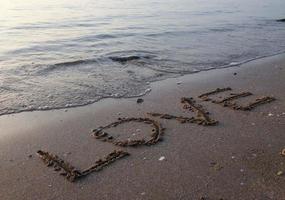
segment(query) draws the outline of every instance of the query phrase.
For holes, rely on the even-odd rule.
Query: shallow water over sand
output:
[[[200,71],[234,65],[251,59],[281,52],[285,50],[285,24],[274,20],[285,16],[285,0],[265,0],[261,2],[257,0],[246,1],[222,0],[170,0],[164,1],[158,0],[117,1],[113,0],[105,1],[77,0],[71,1],[61,0],[43,1],[29,0],[25,1],[15,0],[1,1],[0,12],[0,81],[0,114],[11,113],[26,110],[49,109],[89,104],[105,97],[126,97],[140,95],[148,91],[149,82]]]

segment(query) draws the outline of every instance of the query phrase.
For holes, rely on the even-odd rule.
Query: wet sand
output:
[[[153,83],[151,92],[143,97],[144,102],[137,104],[137,98],[121,99],[106,99],[88,106],[62,110],[31,112],[9,115],[0,117],[0,150],[0,200],[31,199],[75,199],[85,200],[94,199],[154,199],[158,200],[175,199],[222,199],[227,200],[268,199],[281,200],[285,199],[285,175],[276,175],[281,171],[285,172],[285,157],[279,154],[285,147],[285,82],[285,54],[249,62],[239,67],[208,71]],[[163,136],[163,140],[152,146],[125,147],[119,147],[109,143],[94,139],[91,135],[91,130],[100,126],[104,126],[117,120],[118,117],[149,117],[146,112],[155,112],[192,117],[196,115],[182,108],[180,97],[192,97],[210,113],[210,117],[220,122],[217,126],[205,126],[189,123],[182,124],[174,120],[152,118],[159,121],[166,130]],[[40,149],[57,155],[77,168],[84,169],[114,150],[121,149],[130,153],[130,156],[117,160],[99,172],[94,173],[73,183],[68,181],[51,168],[46,167],[36,153]],[[209,102],[205,102],[196,97],[203,93],[221,87],[231,87],[234,92],[250,92],[255,95],[242,98],[238,101],[244,104],[261,96],[273,96],[278,100],[257,107],[251,111],[238,111]],[[113,128],[109,131],[123,138],[134,137],[149,137],[151,131],[149,127],[136,122]]]

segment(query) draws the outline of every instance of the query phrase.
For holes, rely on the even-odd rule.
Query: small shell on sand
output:
[[[285,173],[282,171],[278,171],[277,174],[277,176],[281,176]]]
[[[162,155],[159,159],[159,161],[161,161],[165,160],[165,157],[163,156]]]
[[[285,156],[285,148],[281,151],[281,155],[284,156]]]

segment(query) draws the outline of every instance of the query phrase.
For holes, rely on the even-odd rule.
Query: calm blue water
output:
[[[105,97],[127,97],[143,94],[149,87],[149,82],[214,68],[218,68],[258,57],[274,54],[285,50],[285,23],[276,22],[275,19],[285,18],[285,0],[140,0],[11,0],[0,0],[0,115],[26,110],[49,109],[83,105],[94,102]],[[118,62],[127,57],[133,58],[128,61]]]

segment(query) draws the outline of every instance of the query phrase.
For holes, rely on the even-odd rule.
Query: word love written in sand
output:
[[[134,147],[142,145],[148,146],[157,144],[161,140],[165,130],[158,121],[148,118],[119,118],[118,120],[105,126],[99,127],[93,130],[92,136],[101,141],[111,143],[116,146],[125,147]],[[67,162],[55,155],[51,153],[40,150],[37,153],[48,167],[53,167],[55,171],[60,171],[60,175],[65,176],[69,181],[73,182],[92,173],[97,172],[119,159],[130,155],[128,152],[120,150],[116,150],[110,153],[102,159],[97,160],[93,165],[83,170],[79,170]],[[165,114],[149,112],[148,115],[155,117],[159,117],[162,119],[173,119],[178,121],[181,123],[194,123],[199,125],[208,126],[218,125],[218,121],[210,118],[208,111],[204,109],[202,105],[197,104],[193,98],[184,98],[180,98],[183,105],[183,108],[192,112],[196,113],[196,117],[177,116]],[[213,100],[209,97],[220,93],[233,90],[229,88],[218,88],[215,90],[199,95],[199,98],[205,101],[210,101],[213,103],[220,104],[225,107],[229,107],[235,110],[239,110],[248,111],[262,104],[268,103],[275,100],[273,97],[264,97],[258,98],[253,102],[251,102],[246,105],[238,105],[234,100],[252,95],[250,92],[234,93],[230,93],[230,96],[227,96],[219,100]],[[129,139],[121,141],[110,134],[106,132],[106,130],[130,122],[137,122],[149,125],[152,127],[152,132],[150,135],[150,139],[133,140]]]

